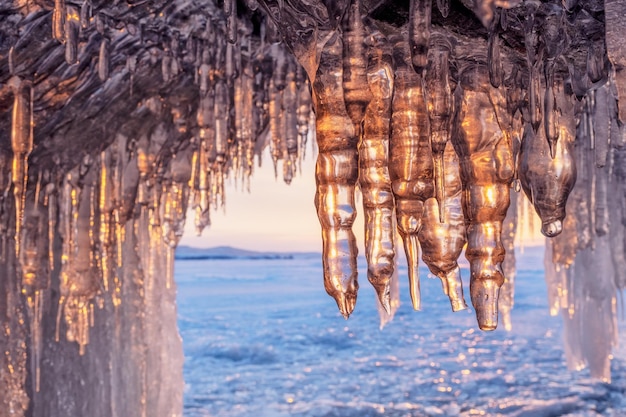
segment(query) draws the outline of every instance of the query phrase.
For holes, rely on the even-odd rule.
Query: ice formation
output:
[[[384,322],[397,310],[396,234],[401,238],[406,255],[413,307],[420,310],[419,253],[432,273],[439,277],[454,311],[466,308],[457,260],[465,244],[470,267],[470,295],[481,329],[514,328],[509,315],[514,302],[514,236],[531,220],[529,203],[538,214],[547,243],[546,277],[552,314],[563,313],[569,367],[589,366],[594,376],[608,380],[619,292],[626,286],[624,245],[626,157],[626,104],[626,49],[623,42],[626,2],[437,1],[435,12],[431,1],[353,0],[284,0],[68,1],[41,2],[17,0],[0,5],[0,95],[2,144],[0,148],[0,265],[2,269],[0,385],[0,415],[174,416],[182,413],[181,347],[175,324],[173,258],[189,209],[193,209],[198,234],[210,224],[210,210],[225,205],[224,180],[231,176],[246,186],[263,149],[269,145],[276,175],[289,184],[295,174],[313,123],[318,147],[315,202],[322,230],[324,286],[347,319],[357,301],[357,246],[352,227],[357,212],[355,191],[363,192],[368,279],[375,288]],[[65,370],[70,362],[77,375],[68,377]]]

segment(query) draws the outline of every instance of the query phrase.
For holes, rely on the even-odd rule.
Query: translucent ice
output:
[[[467,67],[462,74],[455,93],[457,112],[454,128],[456,132],[451,139],[461,162],[461,177],[463,184],[463,205],[467,226],[468,245],[466,251],[466,256],[470,262],[471,277],[470,288],[472,302],[475,308],[479,326],[484,330],[495,330],[498,320],[498,292],[504,281],[504,277],[501,264],[505,253],[501,240],[502,223],[509,205],[510,186],[514,172],[511,140],[503,134],[497,121],[495,112],[489,98],[490,83],[487,67],[477,65]]]
[[[466,231],[462,205],[462,190],[458,157],[451,143],[445,147],[443,160],[445,192],[442,196],[443,207],[439,206],[437,200],[432,198],[425,201],[421,228],[418,235],[422,250],[422,258],[432,273],[441,279],[444,292],[448,297],[453,311],[458,311],[467,308],[463,295],[463,289],[459,267],[457,261],[466,242]]]
[[[356,263],[357,247],[352,227],[356,214],[354,193],[358,175],[358,158],[357,147],[358,141],[344,101],[343,82],[342,38],[334,34],[326,44],[321,54],[319,68],[313,85],[317,140],[319,151],[316,167],[316,190],[315,203],[322,228],[324,276],[325,289],[336,301],[342,315],[347,318],[352,312],[355,306],[358,287]]]
[[[576,168],[571,149],[575,135],[575,122],[573,117],[572,98],[566,95],[562,87],[558,91],[561,117],[558,121],[560,140],[554,144],[554,153],[552,157],[548,141],[544,137],[544,132],[541,128],[535,133],[529,124],[524,131],[520,156],[520,177],[523,188],[542,221],[542,233],[548,237],[552,237],[562,232],[562,223],[565,216],[565,209],[568,196],[576,180]]]
[[[422,77],[412,69],[408,42],[402,36],[393,40],[394,46],[395,83],[392,104],[389,172],[395,199],[398,229],[402,238],[407,259],[410,291],[414,310],[421,309],[419,277],[419,252],[418,233],[420,229],[424,203],[429,198],[434,197],[433,163],[429,135],[429,120],[424,95]]]
[[[389,162],[389,143],[391,112],[391,104],[394,87],[392,67],[391,47],[385,37],[380,32],[376,31],[368,37],[368,54],[367,81],[371,95],[371,100],[365,111],[365,117],[363,123],[363,133],[358,145],[359,155],[359,183],[363,198],[363,208],[365,220],[365,253],[368,264],[368,279],[375,288],[379,301],[387,314],[391,314],[392,308],[391,291],[395,268],[394,249],[395,228],[393,219],[394,213],[394,203],[388,166]]]

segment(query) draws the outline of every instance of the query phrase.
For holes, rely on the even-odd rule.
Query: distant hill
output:
[[[255,260],[288,259],[294,259],[294,256],[311,255],[320,256],[316,253],[297,253],[275,252],[261,252],[253,251],[226,246],[221,246],[210,248],[196,248],[182,245],[177,248],[175,258],[178,260],[218,260],[241,259]]]

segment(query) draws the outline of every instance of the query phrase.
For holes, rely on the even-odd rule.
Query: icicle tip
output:
[[[497,328],[498,320],[498,308],[499,286],[492,280],[478,280],[478,282],[474,282],[470,284],[471,300],[475,308],[477,320],[480,329],[484,331],[492,331]]]
[[[545,236],[550,238],[559,235],[562,231],[562,221],[558,219],[553,221],[543,223],[542,226],[541,231]]]

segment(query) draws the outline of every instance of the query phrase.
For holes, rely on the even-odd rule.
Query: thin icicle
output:
[[[299,139],[299,149],[301,154],[301,158],[305,157],[306,146],[309,130],[312,101],[311,100],[310,85],[302,67],[299,65],[297,74],[300,86],[298,92],[298,102],[297,119]]]
[[[445,185],[445,192],[442,196],[443,207],[439,206],[436,199],[430,199],[426,200],[421,221],[422,225],[418,235],[423,254],[422,258],[433,274],[440,278],[444,293],[448,296],[453,311],[459,311],[467,308],[463,293],[463,288],[460,269],[457,261],[466,242],[466,233],[465,220],[462,207],[462,187],[460,175],[459,159],[451,143],[446,146],[442,160],[445,176],[442,180]]]
[[[37,195],[34,201],[29,201],[29,208],[25,215],[23,232],[21,237],[22,243],[22,249],[19,255],[19,259],[22,276],[22,292],[26,297],[31,339],[31,372],[33,376],[34,391],[39,393],[40,381],[40,362],[42,347],[42,327],[43,297],[50,284],[48,270],[46,239],[42,238],[46,235],[47,222],[44,214],[39,206]]]
[[[53,38],[62,43],[64,43],[66,39],[65,35],[66,21],[66,17],[67,13],[65,0],[55,0],[52,18],[52,30]]]
[[[608,184],[609,178],[608,167],[601,168],[596,168],[594,178],[594,194],[595,203],[593,208],[595,213],[595,234],[599,237],[607,235],[611,226],[609,220],[609,201],[608,192],[609,194]]]
[[[409,17],[409,40],[411,60],[413,67],[419,75],[422,71],[428,64],[428,51],[430,40],[430,32],[432,4],[432,0],[410,0]]]
[[[595,161],[596,167],[603,167],[606,165],[611,139],[611,118],[609,100],[611,99],[610,88],[608,83],[595,90],[594,99],[595,105],[593,109],[593,115],[591,119],[592,125],[590,127],[593,131],[594,145]]]
[[[450,0],[437,0],[436,4],[439,11],[443,18],[447,18],[449,14],[450,10]]]
[[[92,9],[91,0],[84,0],[81,6],[79,20],[80,18],[80,25],[81,29],[86,29],[89,27],[90,21],[92,14]]]
[[[391,106],[394,84],[391,48],[386,39],[380,32],[375,32],[368,39],[368,57],[367,80],[371,94],[371,100],[365,111],[363,126],[363,134],[359,142],[359,185],[363,195],[363,208],[365,220],[365,251],[368,267],[367,273],[368,279],[376,291],[378,302],[386,314],[381,313],[381,328],[393,315],[392,293],[394,284],[393,279],[397,279],[394,243],[395,239],[394,204],[388,166],[389,162],[389,145]]]
[[[503,72],[500,48],[499,27],[498,14],[496,14],[489,32],[488,41],[487,60],[489,67],[489,73],[490,81],[493,87],[498,88],[502,84],[503,76]]]
[[[451,133],[450,124],[452,115],[453,101],[449,80],[449,58],[451,46],[445,37],[432,38],[434,47],[432,51],[430,65],[426,72],[425,87],[425,96],[428,102],[428,112],[430,123],[430,138],[434,165],[435,197],[438,203],[439,215],[440,222],[443,222],[443,213],[445,209],[445,180],[446,174],[444,168],[444,152]]]
[[[283,94],[283,117],[285,125],[285,135],[284,146],[286,151],[283,155],[283,179],[285,183],[290,184],[295,172],[298,155],[297,96],[296,76],[295,71],[295,61],[291,60],[286,80],[287,85]]]
[[[24,209],[28,177],[28,158],[33,148],[34,130],[33,88],[30,82],[24,81],[15,76],[8,80],[14,96],[11,125],[11,147],[13,152],[12,179],[15,201],[15,230],[16,254],[20,254],[21,225],[24,214]]]
[[[517,210],[517,199],[522,197],[516,191],[510,194],[510,204],[505,218],[503,222],[501,235],[502,241],[505,251],[505,256],[502,265],[505,280],[500,290],[498,305],[501,323],[508,332],[512,330],[511,313],[514,303],[516,267],[515,246],[515,241],[518,221]]]
[[[269,106],[270,130],[271,139],[270,146],[270,150],[274,168],[275,179],[278,177],[278,162],[282,157],[282,145],[284,138],[280,128],[281,120],[283,95],[283,91],[277,89],[273,80],[273,78],[270,82],[269,92],[270,96]]]
[[[65,58],[67,63],[71,65],[75,63],[77,59],[78,51],[78,39],[80,28],[80,21],[76,9],[72,7],[67,15],[67,19],[65,25]]]
[[[109,39],[103,38],[101,42],[99,55],[98,62],[98,73],[99,77],[102,82],[106,81],[109,77],[110,67],[110,62]]]
[[[429,198],[434,197],[433,163],[429,137],[429,124],[427,108],[424,95],[422,78],[410,66],[410,55],[407,43],[403,38],[397,37],[394,44],[395,83],[392,106],[389,171],[395,198],[398,229],[403,240],[408,266],[410,293],[414,310],[421,309],[419,281],[419,252],[418,233],[420,229],[424,203]]]
[[[364,50],[365,30],[362,19],[360,9],[360,0],[351,0],[349,7],[343,22],[343,81],[344,99],[347,111],[353,124],[357,137],[361,136],[361,128],[366,108],[370,100],[370,91],[368,87],[367,76],[367,61]]]

